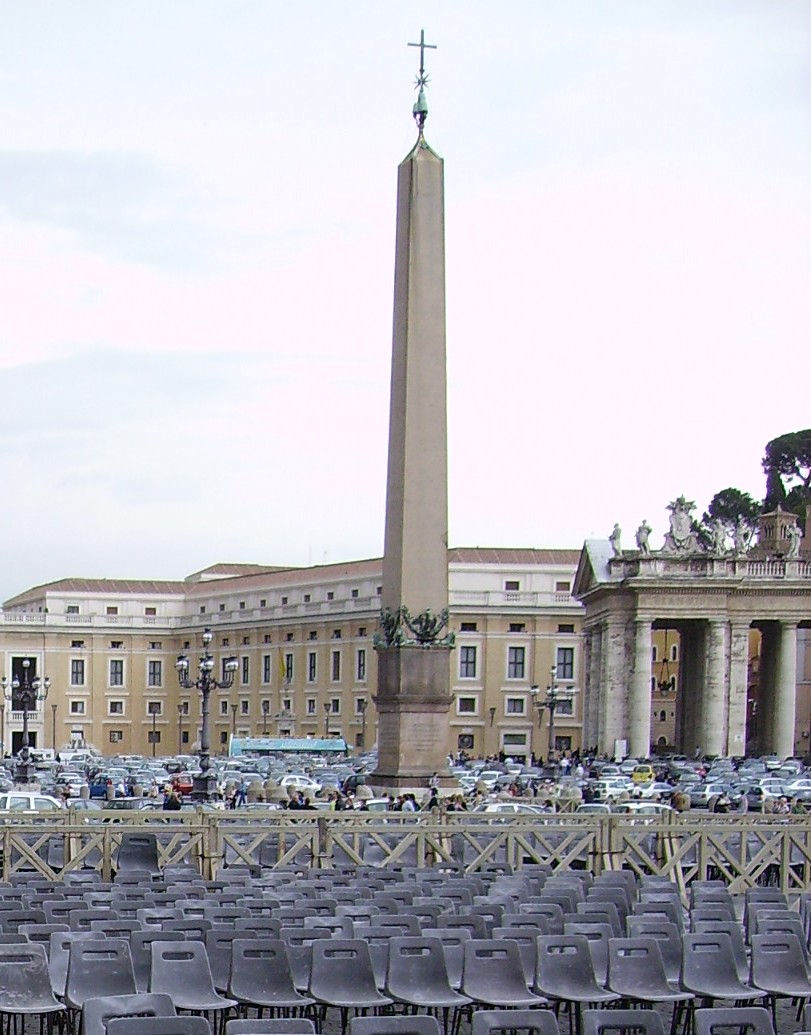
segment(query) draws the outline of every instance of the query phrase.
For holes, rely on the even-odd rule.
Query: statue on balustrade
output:
[[[670,512],[670,531],[666,534],[663,548],[663,552],[684,554],[697,552],[699,548],[698,540],[694,530],[691,513],[695,508],[695,501],[687,501],[685,497],[682,495],[669,504],[667,508]]]

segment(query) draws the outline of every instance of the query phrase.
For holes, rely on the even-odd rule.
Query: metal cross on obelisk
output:
[[[420,67],[415,86],[419,91],[417,100],[413,107],[413,116],[417,124],[421,137],[428,111],[427,103],[424,92],[424,88],[428,81],[428,77],[425,72],[424,59],[424,53],[426,49],[437,49],[436,45],[427,44],[424,39],[425,35],[424,30],[421,30],[419,43],[407,43],[411,47],[420,47]]]

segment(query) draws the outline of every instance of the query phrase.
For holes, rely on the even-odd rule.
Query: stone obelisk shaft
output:
[[[382,606],[393,614],[405,606],[411,616],[441,613],[448,605],[447,516],[447,431],[445,322],[444,194],[443,161],[428,147],[421,133],[418,143],[398,168],[398,190],[391,398]],[[426,646],[390,645],[378,649],[378,739],[379,759],[376,783],[392,788],[425,785],[433,774],[446,768],[449,691],[449,647],[434,643]]]

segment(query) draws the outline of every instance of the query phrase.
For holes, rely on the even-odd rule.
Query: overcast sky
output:
[[[621,523],[627,545],[644,517],[661,543],[668,501],[683,493],[701,508],[728,484],[762,497],[761,455],[769,438],[811,425],[808,385],[811,326],[811,9],[805,0],[553,0],[382,2],[242,0],[0,0],[0,481],[4,494],[0,599],[42,582],[73,575],[176,578],[219,560],[308,565],[382,553],[391,336],[396,167],[416,138],[411,109],[420,28],[440,49],[429,52],[429,141],[446,161],[450,507],[451,545],[575,547]]]

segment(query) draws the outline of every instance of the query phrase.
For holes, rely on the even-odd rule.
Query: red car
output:
[[[191,775],[186,772],[176,774],[172,779],[172,786],[180,793],[184,795],[192,794],[193,786],[193,780]]]

